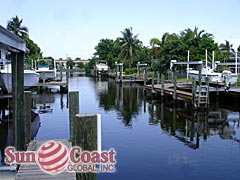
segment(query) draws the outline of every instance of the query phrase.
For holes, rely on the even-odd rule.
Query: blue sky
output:
[[[164,32],[177,33],[187,28],[193,29],[196,25],[200,30],[204,29],[207,32],[214,34],[215,42],[221,43],[228,39],[236,49],[240,43],[240,0],[144,0],[6,0],[0,0],[1,7],[0,16],[0,24],[6,28],[7,21],[16,15],[23,20],[23,24],[29,28],[30,38],[40,46],[44,56],[51,56],[55,58],[65,58],[67,55],[73,58],[80,57],[84,59],[92,57],[94,52],[94,48],[100,40],[104,38],[115,39],[121,36],[121,31],[128,27],[133,27],[133,34],[139,34],[139,38],[145,46],[149,46],[149,40],[154,37],[161,38]]]

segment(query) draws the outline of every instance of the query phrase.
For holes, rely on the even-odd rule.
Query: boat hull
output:
[[[209,79],[209,82],[216,83],[224,83],[225,80],[224,79],[221,73],[213,73],[209,74],[202,74],[201,77],[202,82],[206,82],[206,77],[210,78]],[[239,75],[233,74],[232,74],[228,81],[229,82],[232,84],[235,84],[237,82],[238,76]],[[199,76],[198,72],[189,72],[189,77],[191,78],[195,78],[196,82],[197,81],[199,80]]]
[[[36,70],[36,73],[40,74],[40,79],[51,80],[55,79],[55,71],[53,70],[43,69],[40,69]]]
[[[37,85],[39,81],[39,74],[34,71],[28,70],[24,70],[24,89],[27,89],[34,86],[38,86]],[[0,73],[0,85],[3,89],[5,91],[8,93],[12,93],[12,73]]]
[[[216,73],[212,74],[207,74],[207,77],[206,74],[202,74],[201,76],[201,80],[202,82],[206,82],[206,77],[210,78],[209,79],[209,82],[213,82],[218,83],[222,82],[221,78],[221,74]],[[194,73],[189,73],[189,77],[191,78],[195,78],[196,81],[199,81],[199,75],[200,74],[196,73],[192,72]]]

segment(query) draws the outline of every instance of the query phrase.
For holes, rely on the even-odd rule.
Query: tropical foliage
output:
[[[225,39],[225,44],[223,44],[223,43],[219,45],[219,47],[222,53],[222,58],[225,60],[229,58],[230,54],[230,52],[235,52],[233,48],[233,44],[230,44],[230,42],[226,40]]]
[[[10,21],[8,21],[7,25],[7,29],[11,32],[20,37],[29,37],[28,32],[28,28],[26,26],[22,25],[22,21],[24,20],[18,18],[18,16],[15,16],[17,17],[13,17]]]
[[[95,48],[96,52],[94,53],[95,57],[97,57],[97,55],[100,60],[107,60],[108,64],[109,67],[110,65],[110,68],[114,68],[116,60],[117,62],[119,61],[118,54],[120,53],[121,49],[118,43],[118,39],[114,41],[115,40],[109,39],[101,39],[97,46]]]
[[[7,29],[14,34],[18,36],[24,40],[26,42],[27,52],[25,55],[25,64],[29,64],[29,66],[32,62],[42,58],[42,53],[40,48],[34,41],[30,39],[28,32],[29,34],[29,32],[28,28],[26,26],[22,25],[23,21],[21,18],[20,20],[18,16],[14,16],[10,21],[8,21],[7,25]]]
[[[132,27],[129,28],[127,28],[123,31],[121,31],[122,37],[119,38],[119,44],[121,48],[120,55],[119,53],[119,58],[124,60],[124,61],[129,63],[129,67],[130,69],[132,65],[134,60],[137,56],[137,52],[139,49],[141,42],[137,37],[139,36],[132,33]]]
[[[190,60],[201,60],[205,59],[205,50],[208,49],[208,56],[210,57],[212,50],[219,54],[218,45],[214,41],[212,33],[207,33],[203,30],[199,30],[196,26],[193,30],[189,28],[179,32],[181,34],[174,34],[164,33],[160,41],[158,38],[152,38],[150,41],[151,48],[149,51],[149,57],[158,59],[157,63],[153,64],[153,70],[162,72],[166,72],[170,65],[170,60],[175,59],[179,61],[187,61],[187,55],[188,49],[190,52]]]
[[[68,69],[73,69],[73,68],[75,65],[74,61],[69,57],[66,63]]]

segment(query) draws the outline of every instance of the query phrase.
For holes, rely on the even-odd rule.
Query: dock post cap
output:
[[[80,113],[82,114],[76,114],[76,117],[94,117],[98,115],[96,114],[92,114],[82,113],[84,114]]]

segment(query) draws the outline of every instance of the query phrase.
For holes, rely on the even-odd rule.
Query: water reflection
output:
[[[99,107],[103,108],[106,111],[116,110],[118,115],[118,116],[126,126],[131,126],[132,124],[132,120],[139,112],[142,106],[143,98],[142,88],[139,85],[135,84],[119,84],[114,82],[116,81],[108,79],[110,80],[104,81],[97,81],[96,83],[97,91],[99,98]]]
[[[9,119],[4,119],[1,121],[0,122],[0,149],[1,153],[0,158],[0,167],[3,163],[4,159],[4,151],[7,146],[13,146],[14,144],[14,129],[12,119],[7,118]],[[40,118],[41,117],[37,114],[33,112],[31,114],[31,139],[34,139],[36,136],[38,132],[41,125]]]
[[[236,132],[239,128],[240,121],[238,112],[232,112],[225,109],[213,108],[208,111],[196,111],[192,110],[190,106],[181,102],[175,102],[164,103],[152,101],[148,101],[148,111],[150,115],[149,122],[150,125],[160,125],[161,129],[167,134],[174,137],[178,140],[182,142],[187,146],[193,149],[199,148],[200,139],[203,139],[205,141],[212,136],[219,136],[222,140],[229,139],[240,143],[240,138],[236,136]]]

